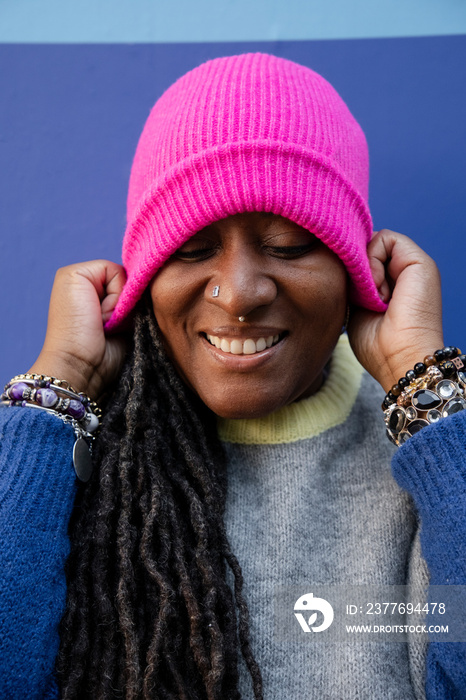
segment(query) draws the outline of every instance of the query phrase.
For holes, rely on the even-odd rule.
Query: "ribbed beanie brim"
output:
[[[310,69],[287,60],[264,54],[245,54],[210,61],[187,73],[168,89],[153,107],[140,139],[132,167],[128,199],[128,223],[123,242],[123,262],[129,277],[106,329],[115,329],[132,310],[158,269],[192,235],[213,222],[237,213],[263,211],[280,215],[313,232],[342,259],[350,276],[352,302],[375,311],[385,311],[371,275],[366,250],[372,235],[372,223],[367,203],[368,177],[368,154],[364,134],[343,101],[329,83]]]

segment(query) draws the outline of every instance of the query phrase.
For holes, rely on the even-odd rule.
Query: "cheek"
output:
[[[173,315],[176,311],[176,299],[170,291],[174,286],[170,284],[170,280],[162,269],[151,282],[149,289],[154,313],[159,323],[162,318]]]
[[[165,264],[156,274],[149,286],[154,312],[157,318],[173,319],[178,322],[187,318],[195,306],[202,302],[205,286],[207,282],[206,275],[203,271],[194,266],[186,265],[175,259],[170,259]]]
[[[187,314],[189,309],[189,300],[192,292],[186,286],[183,281],[183,276],[172,272],[171,266],[167,264],[156,274],[149,287],[152,304],[155,316],[160,327],[163,332],[172,326],[178,325]]]
[[[348,286],[346,274],[344,274],[339,276],[339,280],[334,278],[332,282],[326,285],[321,304],[321,313],[326,314],[328,323],[330,324],[334,322],[339,323],[341,315],[345,316],[348,296]]]
[[[191,368],[194,363],[192,335],[192,319],[196,317],[196,310],[202,298],[202,285],[184,272],[176,269],[177,265],[168,263],[157,274],[152,281],[149,288],[154,313],[160,330],[165,351],[182,380],[192,389],[194,389]]]
[[[310,274],[310,284],[306,287],[307,291],[305,295],[307,306],[317,318],[322,320],[330,327],[340,322],[340,317],[345,314],[348,296],[349,280],[346,270],[342,262],[332,253],[328,250],[320,263]]]
[[[161,333],[164,346],[167,354],[175,364],[178,364],[176,356],[182,337],[180,331],[183,326],[182,321],[182,313],[183,303],[179,295],[180,287],[171,279],[171,275],[166,274],[163,269],[161,270],[152,281],[149,288],[154,314]]]

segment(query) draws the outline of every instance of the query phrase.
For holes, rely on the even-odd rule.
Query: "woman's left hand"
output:
[[[352,310],[348,327],[348,333],[351,345],[359,361],[371,375],[375,377],[387,392],[406,371],[444,345],[442,327],[441,290],[439,271],[434,261],[416,244],[406,236],[384,229],[375,234],[368,247],[368,254],[372,273],[380,295],[389,305],[385,313],[376,313],[358,307]]]

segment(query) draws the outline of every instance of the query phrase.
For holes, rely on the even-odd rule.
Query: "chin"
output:
[[[244,419],[263,418],[267,416],[286,405],[289,401],[275,396],[273,401],[268,397],[262,397],[256,393],[251,392],[247,397],[242,398],[236,397],[232,400],[226,400],[225,393],[217,401],[210,396],[208,402],[205,397],[200,397],[211,411],[221,418],[228,419]]]

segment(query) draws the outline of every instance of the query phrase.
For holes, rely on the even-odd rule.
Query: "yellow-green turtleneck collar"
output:
[[[220,439],[226,442],[245,444],[274,444],[289,443],[314,437],[327,430],[344,422],[349,415],[357,396],[362,378],[363,369],[356,359],[351,349],[346,335],[342,335],[339,340],[332,356],[329,375],[321,389],[310,397],[290,404],[263,418],[245,419],[218,419],[218,430]]]

